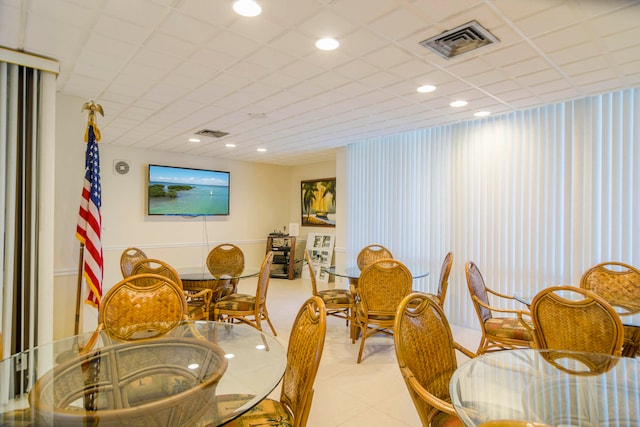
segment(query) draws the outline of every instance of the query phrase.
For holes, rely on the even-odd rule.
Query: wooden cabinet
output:
[[[295,246],[296,238],[289,236],[276,236],[270,235],[267,239],[267,243],[266,252],[271,251],[274,253],[271,270],[271,277],[278,278],[286,278],[290,280],[294,280],[295,272],[294,268],[295,262]]]

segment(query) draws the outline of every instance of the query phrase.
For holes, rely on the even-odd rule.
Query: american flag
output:
[[[95,307],[99,306],[102,294],[103,268],[103,254],[101,240],[101,195],[100,172],[99,150],[93,125],[88,125],[88,133],[85,166],[85,174],[76,233],[78,240],[84,245],[83,268],[83,275],[89,288],[89,293],[85,302]]]

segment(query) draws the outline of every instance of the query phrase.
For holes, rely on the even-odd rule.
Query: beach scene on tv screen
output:
[[[148,211],[149,215],[229,215],[229,173],[225,172],[184,168],[149,165]]]

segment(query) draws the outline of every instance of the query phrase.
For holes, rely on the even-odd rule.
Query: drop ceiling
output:
[[[488,111],[493,115],[640,85],[640,1],[613,0],[259,0],[264,13],[252,19],[235,15],[228,0],[0,0],[0,46],[58,60],[61,65],[56,87],[60,93],[94,100],[104,106],[105,118],[98,118],[104,144],[159,150],[200,156],[283,165],[299,165],[334,159],[336,149],[363,139],[474,119],[473,112]],[[447,59],[420,45],[421,41],[475,20],[499,39],[497,43]],[[341,47],[331,52],[316,50],[314,42],[325,35],[338,38]],[[203,129],[229,133],[221,138],[203,136],[200,142],[187,142]],[[418,93],[415,88],[428,83],[438,87],[433,93]],[[448,104],[459,99],[469,101],[466,107],[454,108]]]

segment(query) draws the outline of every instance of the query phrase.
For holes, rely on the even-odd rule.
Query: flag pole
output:
[[[83,275],[82,275],[84,259],[84,244],[80,242],[80,248],[78,268],[77,288],[76,293],[75,317],[74,332],[74,336],[76,336],[76,340],[75,344],[77,345],[77,336],[79,335],[80,315],[81,300],[82,288],[82,281]]]
[[[81,300],[83,276],[84,264],[84,255],[85,243],[81,241],[80,244],[80,248],[78,268],[75,314],[74,334],[77,338],[79,334],[80,328],[80,316]],[[87,129],[85,136],[85,142],[88,142],[88,137],[89,127],[94,126],[94,131],[97,135],[96,141],[100,139],[99,132],[96,126],[96,112],[103,116],[105,115],[102,106],[92,100],[84,103],[82,107],[82,111],[87,110],[88,112]]]

